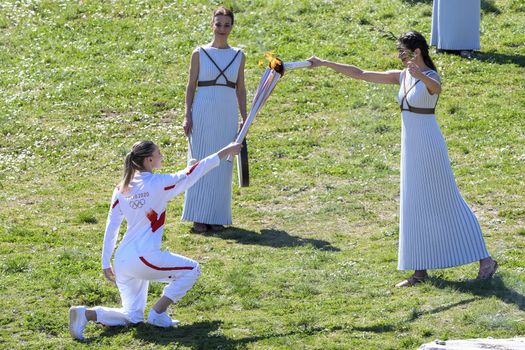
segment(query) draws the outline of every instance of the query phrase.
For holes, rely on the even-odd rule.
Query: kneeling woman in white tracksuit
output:
[[[70,308],[69,330],[74,338],[83,339],[83,332],[89,320],[109,326],[135,324],[143,321],[146,304],[149,281],[158,281],[169,283],[164,289],[163,295],[150,310],[147,322],[159,327],[170,327],[179,322],[170,318],[166,312],[168,306],[182,298],[195,283],[200,274],[199,264],[195,261],[160,249],[168,200],[185,191],[209,171],[217,166],[225,156],[238,154],[241,145],[233,142],[218,152],[203,159],[189,168],[174,174],[153,174],[152,170],[162,167],[162,155],[159,148],[152,141],[140,141],[133,145],[131,152],[126,155],[123,180],[113,193],[103,244],[102,265],[105,277],[117,285],[122,299],[122,308],[93,307],[75,306]],[[127,229],[115,253],[113,270],[110,260],[115,247],[120,226],[125,217],[127,224]]]

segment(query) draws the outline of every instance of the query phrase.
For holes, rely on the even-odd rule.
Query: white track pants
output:
[[[122,300],[122,308],[110,308],[98,306],[94,308],[97,314],[97,322],[108,326],[125,325],[144,321],[144,313],[146,305],[149,281],[156,281],[168,283],[163,292],[164,296],[175,302],[182,298],[196,282],[200,274],[199,264],[195,261],[186,257],[165,251],[159,251],[141,256],[125,257],[120,256],[115,258],[114,265],[114,270],[116,277],[116,281]]]

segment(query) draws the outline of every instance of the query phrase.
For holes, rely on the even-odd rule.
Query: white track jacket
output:
[[[117,241],[120,225],[125,217],[127,223],[127,229],[115,253],[115,258],[133,255],[139,256],[156,251],[160,251],[163,231],[166,215],[166,209],[168,201],[177,195],[184,192],[208,172],[219,165],[220,159],[216,153],[181,171],[174,174],[155,174],[148,172],[137,172],[129,185],[129,189],[124,195],[116,187],[113,193],[105,233],[102,252],[102,269],[111,267],[111,258]]]

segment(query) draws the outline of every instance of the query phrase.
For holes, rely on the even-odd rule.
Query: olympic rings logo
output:
[[[145,204],[145,199],[141,199],[139,200],[135,200],[129,201],[129,204],[132,209],[142,208]]]

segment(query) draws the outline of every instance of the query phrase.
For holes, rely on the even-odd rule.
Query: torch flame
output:
[[[272,54],[274,53],[270,52],[265,53],[265,57],[269,62],[268,67],[269,65],[269,68],[274,70],[282,75],[284,72],[283,61],[277,57]]]

